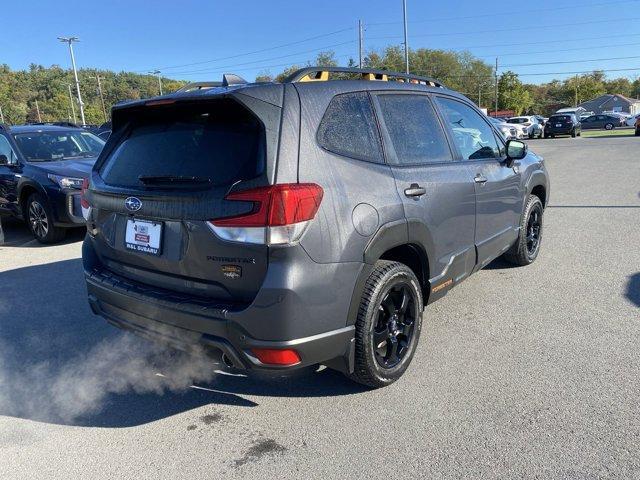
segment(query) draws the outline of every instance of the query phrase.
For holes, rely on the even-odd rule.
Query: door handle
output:
[[[419,197],[426,194],[426,190],[425,188],[420,186],[416,183],[412,183],[409,188],[405,189],[404,192],[405,196],[410,197]]]
[[[483,184],[487,182],[487,178],[484,176],[478,173],[474,178],[475,183]]]

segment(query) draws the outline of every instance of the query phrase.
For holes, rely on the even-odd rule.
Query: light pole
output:
[[[161,72],[159,70],[155,70],[148,73],[151,73],[149,74],[156,75],[158,79],[159,89],[160,95],[163,95],[162,84],[161,75],[160,77]]]
[[[4,115],[3,114],[2,108],[0,105],[0,123],[5,123]]]
[[[82,124],[84,125],[86,124],[84,112],[83,104],[81,96],[80,85],[78,77],[77,72],[74,54],[72,44],[80,40],[76,37],[57,37],[62,42],[68,44],[71,58],[75,81],[80,112]]]
[[[359,68],[362,69],[363,67],[363,29],[362,20],[358,20],[358,27],[359,35],[358,33],[359,45]]]
[[[408,42],[407,23],[407,19],[406,0],[403,0],[403,8],[404,30],[404,47],[405,61],[405,65],[406,73],[409,74],[409,59]]]
[[[72,88],[71,84],[68,84],[68,88],[69,96],[71,107],[73,118],[73,122],[74,124],[77,123],[77,119],[75,111],[74,103],[72,93]]]
[[[95,77],[91,76],[89,78],[98,80],[97,81],[98,91],[101,101],[102,108],[103,112],[104,120],[106,123],[108,119],[107,117],[105,105],[104,98],[101,85],[101,78],[97,73]]]

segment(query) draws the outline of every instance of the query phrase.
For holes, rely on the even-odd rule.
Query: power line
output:
[[[640,58],[640,56],[628,56],[626,57],[615,57],[592,59],[588,59],[565,61],[543,62],[533,63],[502,65],[503,68],[514,67],[539,66],[546,65],[568,64],[577,63],[585,63],[589,62],[602,61],[623,60],[636,59]]]
[[[545,13],[553,11],[580,9],[603,6],[610,6],[625,3],[636,3],[640,0],[621,0],[617,1],[592,4],[576,4],[568,6],[541,9],[529,10],[525,13]],[[429,23],[449,21],[455,21],[482,18],[492,18],[496,16],[513,15],[512,11],[503,12],[499,12],[467,16],[449,17],[445,17],[412,21],[408,22],[413,24],[420,23]],[[367,25],[375,26],[392,25],[402,24],[402,22],[395,21],[393,22],[381,22],[367,23]]]
[[[602,45],[600,46],[581,47],[575,48],[557,50],[559,49],[540,51],[535,51],[519,52],[477,56],[477,58],[489,58],[511,56],[530,55],[535,54],[558,53],[563,53],[568,52],[588,50],[601,49],[611,49],[611,45]],[[615,44],[616,47],[629,46],[635,46],[640,45],[640,43]]]
[[[435,33],[412,35],[412,37],[432,37],[458,35],[468,35],[479,34],[496,33],[529,30],[537,30],[547,28],[554,28],[580,26],[596,24],[617,22],[634,21],[640,20],[640,18],[635,17],[633,18],[623,18],[593,21],[572,23],[565,24],[543,25],[505,29],[497,29],[478,31],[463,31],[440,33]],[[370,37],[371,40],[382,39],[401,38],[397,35],[389,36]]]
[[[236,70],[241,72],[246,71],[254,70],[258,70],[281,67],[290,67],[297,64],[309,63],[308,59],[300,61],[296,61],[279,64],[271,65],[264,65],[248,67],[247,68]],[[182,75],[186,76],[195,75],[200,75],[204,73],[210,74],[217,73],[225,73],[228,69],[223,69],[211,70],[206,72],[178,73],[172,73],[172,75]],[[345,54],[343,55],[335,56],[336,59],[341,58],[353,57],[353,54]]]
[[[335,47],[350,44],[354,44],[357,40],[350,40],[352,41],[343,42],[327,46],[295,53],[273,57],[230,65],[224,66],[213,66],[203,69],[193,70],[181,72],[171,72],[172,75],[188,73],[205,73],[209,71],[213,68],[217,70],[223,69],[234,68],[240,66],[247,66],[262,62],[276,60],[284,58],[288,58],[293,56],[316,52]]]
[[[307,38],[296,41],[257,50],[224,57],[185,64],[161,67],[156,69],[163,70],[192,66],[213,63],[218,61],[231,59],[264,52],[295,45],[325,37],[339,34],[348,31],[354,30],[354,27],[347,28]],[[143,72],[148,70],[141,70],[138,72]]]

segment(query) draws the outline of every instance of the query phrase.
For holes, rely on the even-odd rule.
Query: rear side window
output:
[[[453,158],[443,131],[430,100],[425,95],[383,94],[378,97],[383,118],[397,157],[398,163],[408,165],[426,163],[452,161]]]
[[[100,175],[107,184],[141,188],[144,184],[139,177],[196,177],[207,180],[213,185],[220,186],[256,177],[264,171],[265,157],[265,142],[262,124],[249,111],[233,100],[220,100],[215,102],[189,106],[148,108],[134,115],[128,128],[118,144],[100,168]]]
[[[379,135],[370,99],[366,91],[336,95],[331,101],[320,124],[317,135],[318,143],[325,149],[336,154],[372,162],[383,163],[382,154]]]

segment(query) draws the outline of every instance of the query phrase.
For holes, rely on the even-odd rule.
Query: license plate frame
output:
[[[128,218],[125,228],[125,232],[124,245],[125,249],[139,253],[155,256],[160,256],[162,251],[162,239],[164,227],[163,223],[155,221],[135,218]]]

